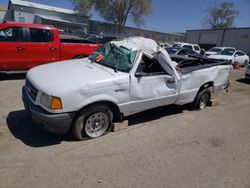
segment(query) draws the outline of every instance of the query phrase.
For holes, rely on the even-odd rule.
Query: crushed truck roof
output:
[[[160,47],[154,40],[142,37],[130,37],[122,40],[116,41],[111,41],[117,46],[122,46],[133,51],[140,50],[152,55],[153,54],[160,50]]]

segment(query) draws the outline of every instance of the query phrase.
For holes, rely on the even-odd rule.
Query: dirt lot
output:
[[[197,187],[243,188],[250,187],[250,125],[249,121],[250,109],[250,84],[241,79],[244,75],[244,69],[232,71],[231,81],[232,85],[229,93],[222,93],[217,96],[218,105],[206,109],[202,111],[189,111],[184,107],[169,106],[148,111],[129,118],[130,125],[127,130],[115,133],[111,133],[101,138],[79,142],[73,140],[71,136],[58,136],[45,132],[32,123],[24,111],[21,99],[21,91],[24,81],[22,77],[11,78],[0,82],[0,187],[111,187],[188,187],[192,188]]]

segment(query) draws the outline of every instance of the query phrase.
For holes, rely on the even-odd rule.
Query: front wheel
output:
[[[201,91],[200,91],[197,95],[193,103],[192,104],[192,108],[195,110],[201,110],[205,108],[208,104],[210,101],[211,97],[211,93],[209,89],[205,89]]]
[[[93,138],[95,138],[99,137],[103,135],[110,129],[112,124],[113,114],[109,107],[105,105],[101,105],[96,104],[98,105],[93,105],[86,108],[79,112],[74,123],[73,122],[72,132],[74,136],[77,140],[82,140],[88,137]]]

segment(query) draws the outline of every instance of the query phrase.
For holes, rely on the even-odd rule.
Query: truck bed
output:
[[[194,71],[199,70],[216,66],[224,65],[228,65],[230,64],[228,61],[212,60],[205,57],[203,58],[204,57],[188,56],[190,57],[176,55],[172,55],[170,56],[173,62],[174,60],[177,64],[176,68],[183,74],[187,74]]]

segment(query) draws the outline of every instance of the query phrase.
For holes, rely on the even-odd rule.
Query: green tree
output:
[[[239,11],[234,9],[234,3],[232,2],[222,2],[220,5],[220,6],[215,5],[211,7],[209,7],[207,16],[203,19],[203,22],[202,22],[205,27],[209,27],[211,29],[219,29],[230,28],[234,27],[234,21],[236,17],[239,13]]]
[[[91,9],[94,8],[100,15],[103,19],[110,23],[116,24],[118,33],[122,33],[122,32],[127,21],[129,17],[131,17],[134,23],[139,26],[144,23],[144,17],[148,15],[152,12],[152,0],[73,0],[73,2],[75,6],[75,10],[82,14],[87,15],[88,15]]]

